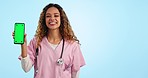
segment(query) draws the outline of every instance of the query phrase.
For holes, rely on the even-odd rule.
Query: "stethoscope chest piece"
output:
[[[58,66],[59,65],[62,65],[64,62],[62,58],[59,58],[57,61]]]

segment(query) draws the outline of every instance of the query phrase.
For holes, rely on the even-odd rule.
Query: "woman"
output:
[[[51,3],[44,7],[44,8],[42,12],[41,13],[38,25],[35,36],[30,42],[28,46],[27,47],[26,33],[25,36],[24,44],[21,45],[21,51],[22,49],[21,55],[19,58],[21,61],[22,67],[25,72],[28,72],[34,65],[34,78],[78,78],[78,76],[80,69],[85,63],[83,56],[80,49],[79,41],[75,35],[71,27],[68,19],[63,9],[60,5]]]

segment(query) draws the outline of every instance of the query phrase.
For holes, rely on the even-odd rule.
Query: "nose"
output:
[[[55,20],[53,19],[49,19],[50,22],[53,22]]]
[[[51,16],[49,20],[52,21],[54,21],[55,17],[54,19],[54,16]]]
[[[52,19],[55,19],[55,16],[53,15],[52,14],[50,18]]]

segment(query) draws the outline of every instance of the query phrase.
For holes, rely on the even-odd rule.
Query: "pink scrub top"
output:
[[[27,52],[30,57],[31,60],[33,65],[34,65],[34,78],[71,78],[71,73],[73,72],[77,72],[80,68],[81,67],[85,65],[85,61],[83,57],[82,53],[80,49],[80,45],[76,42],[70,43],[66,41],[65,40],[63,54],[62,59],[64,60],[64,64],[60,65],[57,65],[56,61],[60,58],[63,42],[63,40],[61,40],[61,41],[58,46],[57,46],[55,50],[51,47],[46,37],[44,37],[41,42],[40,44],[41,46],[39,48],[37,60],[37,65],[35,60],[36,56],[36,39],[34,38],[31,40],[27,48]],[[36,72],[37,71],[39,72]]]

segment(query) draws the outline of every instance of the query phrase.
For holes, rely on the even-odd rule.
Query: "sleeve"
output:
[[[76,73],[76,78],[79,78],[80,70]]]
[[[27,47],[27,55],[29,55],[29,57],[32,63],[32,66],[35,62],[35,57],[36,45],[36,41],[34,37],[30,42],[28,46]],[[21,54],[19,57],[20,60],[22,60]]]
[[[21,65],[23,70],[27,73],[32,67],[32,63],[29,57],[29,55],[27,55],[27,57],[21,59]]]
[[[73,50],[73,55],[72,68],[72,72],[76,72],[80,70],[80,66],[81,67],[85,65],[85,61],[83,57],[82,53],[80,49],[80,46],[77,42]]]

